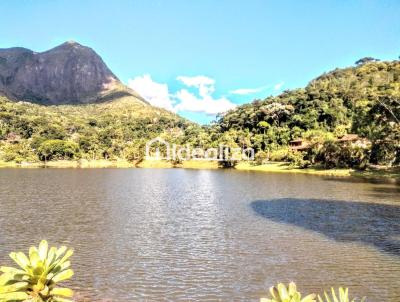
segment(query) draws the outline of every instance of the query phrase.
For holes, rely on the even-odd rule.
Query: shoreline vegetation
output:
[[[224,169],[219,166],[217,161],[188,160],[178,164],[165,160],[144,160],[139,163],[122,160],[110,161],[112,160],[56,160],[58,161],[38,162],[34,162],[30,163],[26,162],[21,163],[0,161],[0,168],[81,168],[85,169],[100,168],[173,168],[196,169]],[[400,168],[391,168],[373,169],[359,170],[347,168],[339,168],[329,169],[316,167],[302,168],[296,167],[287,162],[270,162],[258,165],[253,164],[249,162],[239,162],[233,169],[241,171],[255,171],[269,173],[282,173],[303,174],[338,177],[358,177],[369,178],[392,179],[400,182]]]

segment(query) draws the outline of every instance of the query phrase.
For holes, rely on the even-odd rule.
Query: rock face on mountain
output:
[[[121,86],[124,94],[131,94],[136,97],[140,98],[135,92],[125,88],[116,76],[110,71],[101,58],[95,51],[76,42],[70,41],[47,51],[39,53],[23,48],[0,49],[0,93],[11,99],[27,101],[47,105],[96,103],[109,99],[111,92],[119,91],[121,95]]]

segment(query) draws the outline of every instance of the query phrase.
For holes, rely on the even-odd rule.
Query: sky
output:
[[[0,48],[19,46],[28,48],[38,52],[47,50],[69,40],[74,40],[95,50],[120,80],[135,89],[154,105],[166,108],[192,120],[203,124],[215,120],[216,115],[244,103],[278,94],[284,90],[303,87],[314,78],[337,67],[351,66],[359,58],[370,56],[383,60],[397,59],[400,55],[400,0],[335,0],[280,1],[256,0],[174,0],[162,1],[144,0],[140,1],[62,0],[1,0],[0,5]]]

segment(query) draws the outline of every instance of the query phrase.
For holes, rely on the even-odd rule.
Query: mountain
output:
[[[137,158],[138,151],[148,140],[161,135],[178,135],[187,129],[200,127],[174,113],[151,105],[133,90],[127,87],[113,74],[100,57],[92,49],[71,41],[44,52],[39,53],[23,48],[0,49],[0,161],[12,161],[17,162],[26,161],[33,162],[43,159],[77,158],[100,159]]]
[[[47,51],[38,53],[24,48],[16,48],[0,49],[0,93],[13,100],[26,101],[45,105],[78,104],[97,103],[123,96],[131,96],[140,102],[145,102],[137,93],[123,85],[118,78],[114,75],[95,51],[74,41],[69,41]]]

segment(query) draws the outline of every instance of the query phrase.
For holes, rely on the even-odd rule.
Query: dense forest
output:
[[[44,106],[23,102],[14,102],[0,96],[0,161],[29,162],[63,159],[124,159],[134,162],[143,158],[145,142],[158,136],[179,145],[207,148],[223,144],[229,147],[253,147],[256,152],[256,165],[268,161],[288,161],[299,167],[321,165],[327,168],[336,167],[347,167],[364,168],[370,165],[395,166],[400,164],[400,61],[381,62],[371,58],[365,58],[356,62],[356,66],[332,71],[313,80],[304,88],[286,91],[281,94],[240,106],[220,116],[209,126],[200,126],[167,111],[121,98],[100,104]]]

